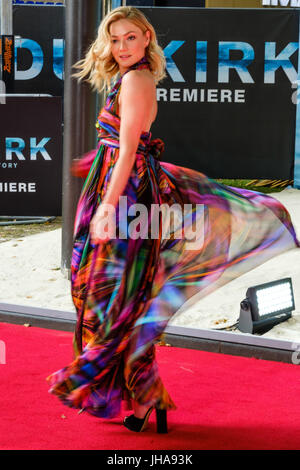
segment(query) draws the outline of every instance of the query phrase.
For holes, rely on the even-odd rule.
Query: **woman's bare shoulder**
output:
[[[154,120],[157,112],[156,91],[156,86],[154,78],[150,70],[131,70],[124,75],[120,92],[118,99],[119,115],[121,116],[124,105],[126,110],[133,105],[135,112],[139,109],[151,114],[148,120],[151,124]],[[149,126],[149,122],[145,122],[144,127],[145,131]]]
[[[146,91],[154,87],[155,87],[155,81],[153,75],[150,71],[146,69],[140,70],[131,70],[123,76],[122,82],[123,88],[130,89],[141,92]]]

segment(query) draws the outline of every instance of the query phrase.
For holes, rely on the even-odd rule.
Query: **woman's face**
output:
[[[111,38],[111,51],[115,61],[119,64],[120,73],[122,74],[132,65],[139,61],[145,54],[145,49],[148,45],[150,41],[150,31],[148,31],[144,34],[140,28],[133,23],[126,19],[122,19],[116,21],[111,24],[109,30]]]

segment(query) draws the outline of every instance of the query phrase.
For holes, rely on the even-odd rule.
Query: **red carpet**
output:
[[[0,365],[0,395],[1,399],[0,450],[52,450],[56,449],[111,450],[153,449],[157,450],[230,449],[300,449],[300,371],[299,366],[281,363],[171,347],[157,347],[157,356],[162,378],[179,410],[169,412],[169,435],[159,435],[155,434],[155,414],[151,415],[148,429],[140,434],[132,433],[120,425],[122,417],[110,421],[98,419],[62,405],[57,398],[49,394],[45,378],[52,372],[66,365],[72,360],[71,333],[12,325],[0,324],[0,340],[6,343],[6,365]]]

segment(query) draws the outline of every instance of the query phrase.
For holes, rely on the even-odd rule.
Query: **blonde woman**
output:
[[[138,432],[145,430],[151,411],[156,410],[157,432],[167,432],[167,410],[177,409],[159,375],[155,355],[155,344],[160,338],[169,320],[178,310],[183,311],[209,292],[275,255],[299,245],[289,214],[279,202],[259,193],[223,186],[196,171],[160,160],[164,145],[160,139],[153,140],[150,129],[157,115],[156,86],[165,76],[165,59],[154,29],[142,12],[133,7],[119,7],[108,14],[100,24],[98,35],[84,59],[75,64],[80,71],[74,75],[81,80],[85,77],[93,87],[100,91],[106,87],[109,91],[105,106],[101,109],[96,125],[98,132],[98,146],[73,166],[73,173],[86,179],[78,204],[74,228],[74,242],[71,268],[72,274],[72,296],[77,312],[77,324],[74,338],[75,360],[69,365],[48,377],[51,387],[50,392],[56,395],[67,405],[100,417],[111,418],[119,415],[123,399],[134,412],[122,421],[128,429]],[[177,223],[155,212],[156,207],[177,211]],[[116,81],[111,89],[110,84],[112,77]],[[191,232],[197,243],[191,243]],[[138,212],[141,216],[129,221]],[[127,211],[124,216],[124,199]],[[163,236],[167,229],[168,237]]]

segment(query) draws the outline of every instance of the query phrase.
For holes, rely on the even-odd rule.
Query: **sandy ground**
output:
[[[0,303],[6,303],[54,309],[75,312],[70,289],[70,281],[65,278],[60,270],[61,262],[61,229],[37,234],[0,243],[0,258],[1,262],[0,279],[1,286],[0,295]],[[293,313],[292,318],[274,327],[263,336],[267,337],[300,342],[300,249],[293,249],[267,262],[217,290],[200,301],[187,311],[171,320],[170,324],[203,329],[212,328],[222,328],[235,324],[239,317],[239,304],[244,298],[248,287],[286,277],[292,278],[296,309]],[[300,191],[295,189],[286,189],[282,192],[271,194],[286,206],[291,215],[299,239],[300,236]]]

